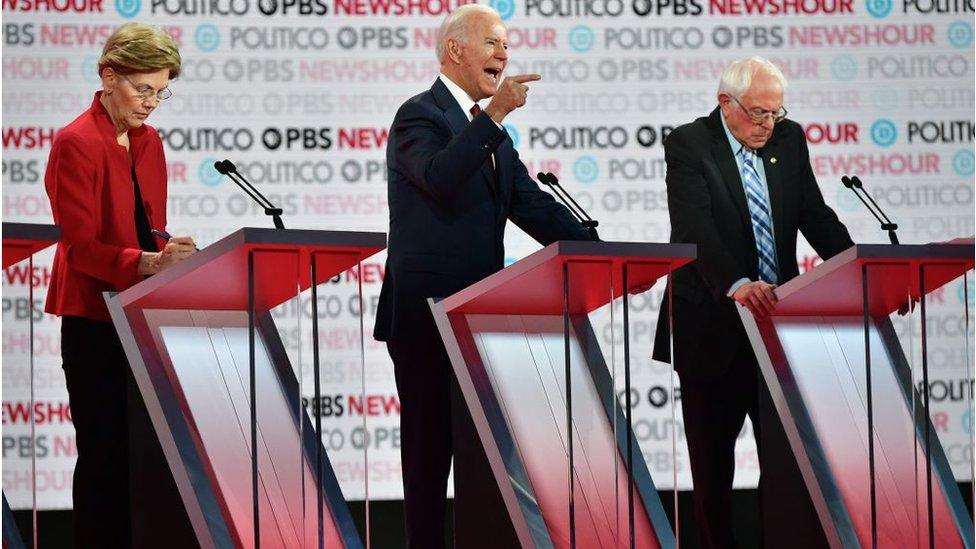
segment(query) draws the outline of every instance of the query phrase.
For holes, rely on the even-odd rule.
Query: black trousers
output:
[[[73,493],[75,546],[79,548],[166,547],[199,547],[196,539],[138,390],[135,386],[122,345],[112,324],[78,317],[62,317],[61,351],[78,453],[73,482]]]
[[[73,491],[75,546],[80,548],[111,547],[131,547],[129,524],[127,381],[128,364],[114,328],[111,324],[77,317],[63,317],[61,329],[61,352],[73,422],[75,427],[78,456],[74,472]]]
[[[438,341],[430,337],[419,337],[412,340],[391,340],[387,342],[388,351],[394,364],[395,380],[401,407],[400,413],[401,457],[404,498],[404,513],[407,548],[440,548],[445,546],[445,530],[446,492],[452,457],[451,398],[450,362]]]
[[[387,341],[387,347],[394,364],[395,379],[401,406],[400,422],[405,524],[407,547],[413,549],[436,549],[445,547],[445,519],[447,483],[453,457],[454,469],[454,547],[469,549],[518,547],[515,534],[469,412],[455,380],[451,364],[438,333],[432,329],[408,338]]]
[[[794,457],[749,343],[744,341],[729,369],[721,379],[710,381],[681,378],[681,403],[694,487],[693,496],[696,524],[702,546],[708,548],[733,548],[738,546],[733,533],[732,514],[732,488],[735,469],[734,447],[747,415],[751,419],[757,446],[760,470],[759,494],[761,538],[765,547],[828,547],[827,543]]]

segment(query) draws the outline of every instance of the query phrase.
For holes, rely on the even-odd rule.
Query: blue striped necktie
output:
[[[753,162],[754,155],[743,147],[741,153],[743,158],[741,174],[753,228],[758,258],[758,272],[761,280],[773,284],[777,283],[776,253],[772,230],[772,220],[765,194],[765,192]]]

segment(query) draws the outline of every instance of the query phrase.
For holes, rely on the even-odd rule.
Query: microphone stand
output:
[[[576,219],[580,222],[582,226],[588,230],[594,240],[599,240],[598,236],[595,230],[599,225],[598,221],[592,219],[585,211],[559,183],[557,177],[550,172],[546,173],[540,172],[537,175],[538,180],[552,189],[557,198],[567,207]]]
[[[864,188],[862,182],[857,176],[849,177],[845,175],[842,178],[842,184],[853,192],[881,225],[881,229],[888,232],[890,243],[897,246],[899,243],[896,233],[898,226],[890,220]]]
[[[285,228],[281,218],[283,210],[274,206],[270,201],[238,172],[235,164],[229,160],[216,161],[214,165],[219,173],[226,175],[240,187],[253,200],[264,209],[264,213],[272,217],[275,228],[280,229]]]

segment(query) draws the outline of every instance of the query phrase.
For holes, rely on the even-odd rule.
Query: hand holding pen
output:
[[[160,252],[144,252],[139,267],[140,274],[155,274],[187,258],[198,250],[192,238],[188,236],[173,237],[164,230],[152,229],[152,234],[162,239],[166,240],[166,244]]]

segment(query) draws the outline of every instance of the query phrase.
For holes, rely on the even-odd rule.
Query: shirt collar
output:
[[[739,158],[743,151],[749,154],[755,155],[755,151],[747,148],[735,138],[728,127],[723,114],[720,112],[719,114],[722,124],[724,130],[735,158]]]
[[[470,111],[473,106],[477,103],[458,85],[442,73],[438,75],[439,77],[461,108],[468,120],[471,121],[473,117]]]

